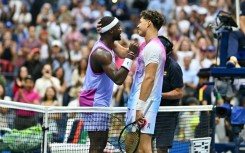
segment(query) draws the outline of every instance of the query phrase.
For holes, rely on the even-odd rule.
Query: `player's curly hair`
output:
[[[163,15],[157,11],[149,10],[145,10],[141,12],[140,17],[141,17],[147,20],[150,20],[153,24],[156,29],[159,30],[164,23],[165,25],[165,19]]]

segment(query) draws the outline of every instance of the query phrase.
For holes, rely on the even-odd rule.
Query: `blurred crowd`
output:
[[[157,10],[164,14],[166,22],[159,31],[159,35],[165,35],[174,43],[174,47],[172,56],[178,62],[182,69],[183,73],[184,86],[185,95],[182,101],[182,105],[193,105],[193,102],[187,102],[189,97],[196,98],[194,104],[199,105],[206,105],[216,103],[212,100],[211,89],[208,87],[203,88],[202,83],[210,80],[210,76],[204,75],[201,70],[218,64],[219,60],[216,56],[217,50],[217,41],[214,37],[212,25],[215,21],[217,13],[221,10],[232,13],[235,17],[235,4],[234,0],[116,0],[112,1],[108,0],[0,0],[0,95],[1,99],[11,100],[48,106],[79,106],[78,100],[79,92],[85,79],[89,53],[99,36],[96,30],[97,23],[102,16],[116,16],[121,22],[123,32],[122,32],[120,44],[127,47],[130,41],[137,41],[140,43],[144,40],[137,33],[136,27],[139,20],[140,12],[145,9]],[[133,68],[123,85],[119,86],[115,85],[112,106],[127,106],[127,100],[132,82],[134,69]],[[226,85],[221,83],[223,91],[220,90],[221,98],[228,97],[234,104],[239,105],[239,101],[236,97],[236,89],[232,90],[233,86]],[[116,57],[116,63],[119,68],[124,60]],[[6,110],[1,110],[1,113],[6,113]],[[203,94],[199,95],[202,90]]]

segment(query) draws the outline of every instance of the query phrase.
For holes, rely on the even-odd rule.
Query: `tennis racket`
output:
[[[131,153],[135,153],[138,147],[140,140],[140,135],[141,129],[143,126],[140,127],[137,123],[137,121],[135,121],[125,126],[120,133],[119,139],[118,140],[118,144],[121,152]],[[145,108],[144,116],[145,116],[151,105],[153,101],[151,100],[146,109]],[[146,120],[144,124],[145,126],[146,122]]]

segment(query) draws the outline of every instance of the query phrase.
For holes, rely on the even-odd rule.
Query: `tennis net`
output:
[[[104,152],[109,153],[116,152],[120,152],[118,144],[118,139],[121,131],[125,125],[125,123],[127,108],[123,107],[108,107],[110,108],[98,107],[89,108],[83,107],[51,107],[27,104],[16,102],[0,100],[0,151],[25,152],[35,153],[37,152],[68,153],[85,153],[89,152],[89,148],[98,148],[98,144],[102,142],[103,139],[106,139],[106,135],[96,133],[98,130],[109,129],[108,134],[108,138],[106,142]],[[210,137],[211,127],[211,119],[212,105],[206,106],[173,106],[160,107],[155,128],[156,132],[153,143],[153,149],[156,153],[156,147],[170,142],[169,146],[173,145],[169,152],[189,153],[191,144],[190,140],[194,138],[201,138]],[[95,136],[96,143],[90,141],[90,136]],[[95,131],[95,135],[89,135],[88,131]],[[169,139],[169,138],[173,139],[172,143]],[[173,134],[173,138],[169,136]]]

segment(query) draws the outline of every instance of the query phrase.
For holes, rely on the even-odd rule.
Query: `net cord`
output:
[[[45,113],[47,110],[49,114],[50,113],[65,113],[84,112],[97,112],[114,113],[118,113],[127,112],[127,107],[73,107],[61,106],[57,107],[53,106],[44,106],[29,104],[24,103],[20,102],[8,101],[4,100],[0,100],[0,107],[4,107],[8,108],[25,110],[32,111],[40,112],[41,113]],[[210,111],[213,109],[213,105],[206,105],[204,106],[163,106],[159,107],[159,112],[174,112],[193,111]]]

